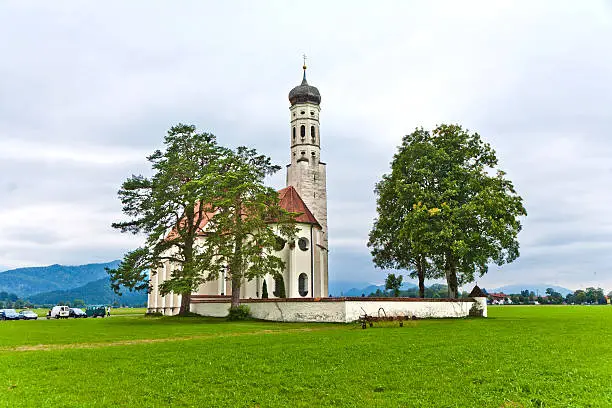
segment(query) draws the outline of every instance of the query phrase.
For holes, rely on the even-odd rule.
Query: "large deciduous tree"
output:
[[[284,266],[281,260],[271,254],[275,236],[269,221],[278,220],[281,234],[292,234],[292,215],[279,208],[277,192],[263,185],[264,177],[278,170],[265,156],[257,155],[254,150],[241,147],[235,151],[219,146],[214,135],[197,132],[194,126],[180,124],[171,128],[164,140],[165,151],[158,150],[146,159],[152,164],[153,176],[149,178],[140,175],[127,178],[119,191],[124,213],[131,218],[127,221],[114,223],[113,227],[125,232],[144,233],[147,237],[144,246],[127,253],[117,269],[109,271],[113,288],[118,293],[121,286],[137,290],[147,288],[149,270],[153,274],[166,264],[173,266],[170,277],[160,284],[159,289],[162,296],[171,292],[181,295],[180,314],[189,313],[191,294],[204,281],[218,278],[223,270],[229,271],[228,278],[232,283],[232,294],[240,292],[241,278],[251,279],[266,273],[277,274]]]
[[[527,215],[522,200],[503,171],[496,168],[498,163],[494,150],[475,133],[469,133],[457,125],[441,125],[431,132],[419,129],[404,138],[391,164],[391,174],[385,175],[375,190],[378,195],[378,215],[370,236],[370,244],[376,263],[404,268],[414,264],[419,255],[425,257],[439,272],[433,276],[445,276],[450,297],[455,299],[460,284],[474,281],[476,274],[481,276],[487,272],[489,263],[503,264],[519,257],[518,233],[521,229],[520,217]]]

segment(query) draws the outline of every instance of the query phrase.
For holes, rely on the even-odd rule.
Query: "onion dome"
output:
[[[318,89],[315,87],[308,84],[306,78],[306,64],[303,67],[304,72],[303,79],[302,83],[298,86],[292,89],[289,94],[289,100],[292,106],[298,103],[313,103],[318,105],[321,101],[321,97]]]

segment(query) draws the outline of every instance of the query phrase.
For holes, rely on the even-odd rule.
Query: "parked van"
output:
[[[86,308],[86,313],[87,317],[91,317],[94,318],[99,316],[103,318],[105,317],[106,313],[106,307],[102,305],[91,305]]]
[[[51,310],[49,317],[57,319],[62,318],[68,318],[69,316],[69,307],[67,306],[54,306]]]

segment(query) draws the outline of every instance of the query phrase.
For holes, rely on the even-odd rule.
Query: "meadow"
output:
[[[612,306],[501,306],[490,307],[488,319],[451,319],[411,321],[401,329],[397,324],[379,325],[363,330],[356,324],[290,324],[254,321],[236,322],[205,318],[145,317],[133,314],[117,315],[105,319],[47,320],[20,322],[0,322],[0,407],[121,407],[210,406],[253,407],[285,406],[308,407],[322,406],[459,407],[612,407]]]

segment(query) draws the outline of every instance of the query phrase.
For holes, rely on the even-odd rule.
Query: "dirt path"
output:
[[[250,336],[257,335],[273,335],[287,333],[309,332],[331,330],[337,330],[337,328],[329,327],[323,328],[307,328],[280,330],[270,330],[270,329],[247,332],[230,333],[210,334],[163,338],[123,340],[104,342],[77,343],[67,344],[49,344],[27,345],[7,347],[0,347],[0,352],[17,352],[40,351],[48,351],[78,349],[88,349],[145,344],[208,339],[214,339],[230,337]]]

